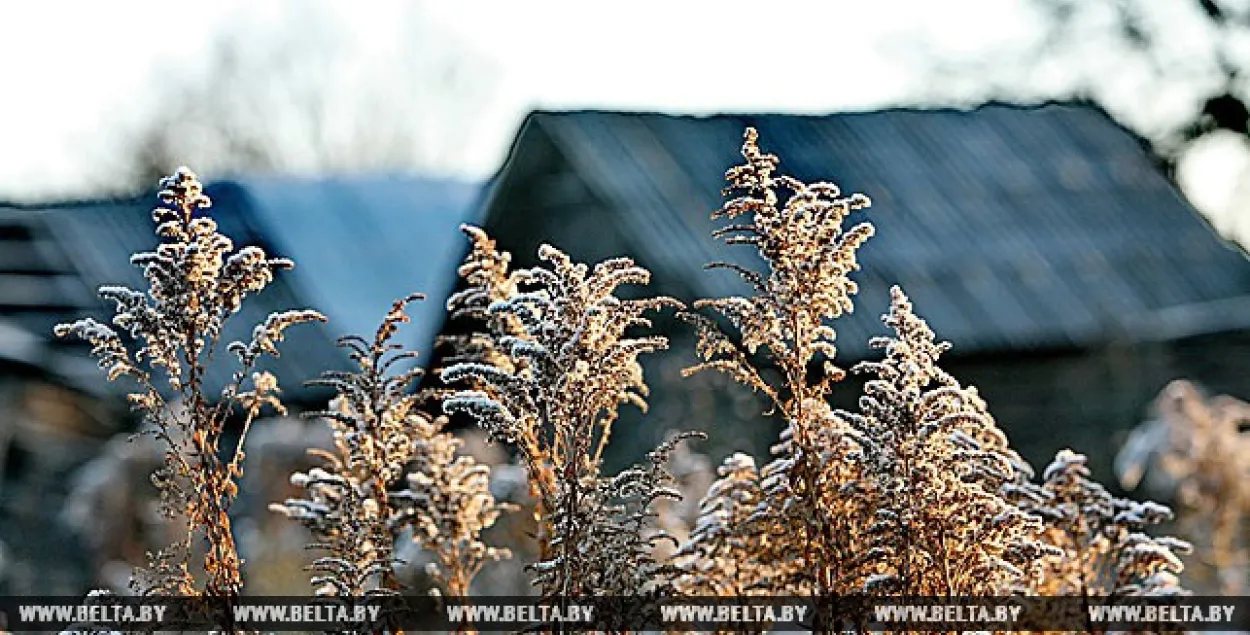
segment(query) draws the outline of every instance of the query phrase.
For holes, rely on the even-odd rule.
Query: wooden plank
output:
[[[69,264],[52,243],[46,240],[0,240],[0,273],[40,273],[45,274],[66,273],[71,270]]]
[[[0,274],[0,312],[12,310],[26,310],[42,308],[86,307],[97,304],[76,276],[65,275]]]

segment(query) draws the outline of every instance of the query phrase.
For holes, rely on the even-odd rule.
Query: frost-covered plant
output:
[[[312,383],[333,388],[336,394],[328,410],[308,414],[328,421],[334,437],[334,451],[311,450],[324,464],[291,477],[292,483],[303,488],[306,497],[272,505],[271,509],[300,521],[314,533],[317,549],[325,553],[312,564],[314,590],[318,596],[397,595],[401,588],[394,572],[396,541],[408,530],[419,544],[438,556],[433,575],[451,595],[466,595],[472,578],[486,561],[507,556],[507,551],[485,546],[480,537],[504,509],[489,492],[489,468],[456,453],[459,442],[443,429],[445,419],[431,417],[418,408],[419,396],[411,390],[424,371],[418,367],[398,371],[399,366],[417,355],[392,342],[400,326],[410,320],[405,307],[422,296],[416,295],[397,300],[372,337],[348,336],[338,340],[357,367],[353,372],[328,371]]]
[[[449,309],[474,310],[487,317],[486,331],[476,337],[485,344],[441,372],[443,382],[462,388],[444,402],[446,412],[467,414],[498,440],[514,446],[527,469],[536,496],[541,560],[535,565],[537,585],[548,595],[594,594],[609,591],[601,586],[611,579],[619,592],[624,584],[641,585],[641,579],[595,570],[589,563],[595,559],[620,560],[619,553],[635,551],[638,530],[652,502],[668,493],[662,486],[662,465],[630,470],[614,478],[601,474],[602,458],[621,404],[629,403],[645,408],[646,387],[638,357],[667,347],[666,337],[629,335],[629,330],[651,326],[644,314],[680,303],[668,297],[623,299],[616,295],[621,285],[647,285],[651,274],[627,258],[610,259],[591,268],[546,245],[538,253],[546,265],[507,273],[508,254],[500,254],[481,230],[467,229],[475,247],[460,270],[469,288],[449,301]],[[641,507],[619,509],[622,500],[641,500]],[[662,447],[654,460],[667,459],[669,451]],[[641,562],[625,564],[639,571],[648,570]]]
[[[746,163],[727,172],[729,200],[713,217],[749,218],[717,231],[728,243],[754,245],[769,268],[762,273],[725,263],[754,288],[753,296],[698,301],[734,327],[729,332],[707,316],[687,315],[698,331],[697,350],[704,362],[686,371],[718,370],[765,395],[786,425],[769,463],[757,471],[747,456],[731,456],[705,500],[703,514],[678,558],[680,588],[697,594],[773,593],[835,595],[969,596],[1067,592],[1079,587],[1056,585],[1054,565],[1079,571],[1110,570],[1110,593],[1174,591],[1176,541],[1148,538],[1138,530],[1157,519],[1160,507],[1106,498],[1111,514],[1088,528],[1090,510],[1068,500],[1101,500],[1106,491],[1086,479],[1052,481],[1064,472],[1051,468],[1046,483],[1032,483],[1033,471],[1010,446],[974,387],[965,387],[937,365],[949,345],[938,340],[900,288],[893,288],[890,312],[883,317],[893,336],[873,339],[872,346],[885,351],[884,359],[858,364],[854,370],[869,376],[856,412],[833,410],[829,396],[843,373],[833,364],[835,331],[828,322],[851,310],[856,285],[848,276],[857,269],[856,250],[874,231],[866,222],[844,230],[847,215],[869,204],[861,194],[844,197],[834,184],[807,184],[775,174],[778,158],[759,151],[756,132],[748,128],[742,153]],[[781,379],[769,382],[771,368]]]
[[[645,595],[661,596],[673,593],[672,582],[677,571],[667,562],[656,556],[657,543],[670,539],[666,533],[655,530],[655,502],[680,500],[681,494],[675,487],[675,478],[666,468],[678,443],[695,438],[703,438],[702,433],[685,433],[668,439],[648,454],[645,464],[632,467],[613,476],[591,480],[593,486],[582,493],[580,508],[575,510],[572,523],[586,523],[572,538],[578,541],[573,548],[559,551],[555,558],[536,564],[534,583],[541,588],[565,588],[561,595],[622,597]],[[558,515],[553,521],[557,527],[563,526],[565,519]],[[564,579],[570,570],[577,573],[570,579]],[[562,535],[557,535],[557,545],[566,538]],[[560,508],[556,514],[564,514],[568,508]]]
[[[485,564],[512,556],[510,550],[485,544],[482,534],[494,525],[502,513],[512,510],[514,506],[498,502],[490,490],[491,468],[460,452],[462,441],[442,428],[447,422],[446,417],[437,417],[417,440],[414,466],[405,478],[406,488],[391,495],[398,511],[393,521],[400,526],[410,528],[414,540],[435,557],[426,570],[446,594],[455,597],[468,596],[474,578]]]
[[[870,204],[862,194],[844,196],[833,183],[807,183],[777,173],[778,159],[759,150],[756,132],[748,128],[741,151],[746,163],[728,170],[727,202],[713,215],[733,222],[716,233],[728,243],[753,245],[767,267],[761,272],[722,262],[752,287],[752,295],[697,301],[699,313],[680,313],[696,327],[699,364],[685,371],[717,370],[764,395],[785,426],[764,467],[742,453],[727,458],[703,499],[692,529],[672,504],[682,498],[677,470],[706,473],[710,469],[678,445],[700,433],[672,435],[640,464],[613,475],[603,473],[603,457],[622,403],[646,408],[641,356],[667,348],[667,338],[634,332],[650,328],[649,313],[682,305],[667,297],[623,297],[622,286],[649,284],[650,273],[624,257],[584,266],[550,245],[540,248],[538,267],[517,270],[481,229],[465,226],[473,248],[458,271],[467,287],[447,301],[451,320],[476,322],[477,331],[441,338],[451,349],[437,389],[416,390],[422,372],[394,339],[417,295],[397,300],[373,336],[340,339],[356,368],[313,381],[336,392],[328,410],[316,413],[333,431],[333,449],[313,452],[322,465],[291,476],[304,495],[271,508],[305,524],[315,535],[314,592],[320,596],[388,596],[400,593],[396,553],[406,535],[431,556],[428,571],[442,594],[465,597],[485,563],[511,555],[482,538],[506,509],[491,492],[491,469],[473,459],[426,404],[440,401],[445,414],[466,416],[516,451],[534,506],[536,552],[532,581],[548,599],[687,595],[950,596],[1038,594],[1099,596],[1179,593],[1181,540],[1148,537],[1143,530],[1171,517],[1163,506],[1117,499],[1090,478],[1083,456],[1062,451],[1037,484],[1027,463],[1013,450],[974,387],[964,386],[937,364],[947,349],[896,286],[884,322],[893,333],[870,342],[885,356],[853,368],[868,378],[855,411],[834,410],[831,395],[844,373],[836,365],[833,320],[853,310],[858,249],[875,231],[868,222],[844,227],[849,214]],[[237,251],[201,211],[210,205],[194,175],[184,170],[167,180],[155,216],[162,245],[134,258],[150,284],[147,293],[111,286],[100,291],[118,306],[113,322],[139,342],[133,353],[114,329],[89,319],[58,327],[58,334],[86,339],[111,379],[129,375],[141,388],[129,397],[165,450],[157,477],[170,516],[185,514],[186,540],[153,557],[150,577],[135,583],[143,592],[235,596],[242,582],[227,513],[241,475],[242,443],[223,459],[218,448],[227,418],[241,409],[244,435],[264,405],[282,411],[275,377],[253,370],[292,324],[325,319],[311,310],[276,314],[256,328],[250,341],[228,345],[242,366],[219,396],[208,396],[204,376],[226,319],[290,263],[251,247]],[[1245,473],[1230,455],[1241,410],[1212,413],[1181,400],[1167,403],[1193,420],[1200,437],[1183,442],[1174,434],[1166,459],[1194,474],[1217,462],[1224,471],[1184,493],[1208,505]],[[197,531],[206,537],[205,586],[199,590],[188,563]]]
[[[737,597],[760,594],[764,591],[754,586],[756,582],[766,577],[756,556],[762,547],[746,529],[763,500],[758,470],[752,456],[736,453],[726,458],[718,470],[719,479],[713,483],[700,503],[700,513],[688,539],[676,553],[675,564],[681,573],[676,582],[677,589],[684,593]],[[769,540],[766,535],[758,539]]]
[[[695,451],[688,443],[678,443],[673,449],[666,468],[673,478],[673,486],[680,494],[680,499],[664,498],[656,501],[655,509],[656,517],[652,530],[665,533],[670,539],[657,545],[655,556],[664,559],[673,559],[682,545],[688,541],[702,511],[702,500],[717,477],[716,468],[705,454]],[[666,440],[678,436],[678,432],[670,431],[664,436]]]
[[[966,388],[936,364],[949,343],[939,341],[899,287],[893,287],[891,309],[883,320],[894,336],[875,338],[870,344],[887,352],[883,361],[857,364],[854,371],[870,374],[858,412],[842,414],[858,432],[866,480],[858,486],[873,499],[873,523],[865,533],[867,554],[865,592],[923,596],[1005,595],[1028,590],[1029,570],[1046,548],[1036,540],[1043,527],[1040,518],[1026,513],[1003,494],[1003,487],[1021,482],[1020,458],[1012,451],[974,388]]]
[[[712,218],[745,219],[715,232],[729,244],[753,245],[769,267],[763,274],[728,262],[709,266],[735,270],[755,291],[751,296],[699,300],[694,307],[713,311],[734,326],[731,334],[711,319],[697,314],[684,314],[698,329],[697,351],[704,362],[686,370],[686,374],[714,369],[767,396],[786,426],[781,442],[774,449],[777,458],[761,470],[762,504],[753,521],[743,528],[760,547],[761,571],[769,579],[756,581],[774,591],[811,592],[822,596],[852,590],[853,545],[866,524],[859,521],[863,499],[852,492],[858,476],[854,430],[832,414],[827,398],[845,373],[834,365],[836,334],[829,321],[853,310],[852,297],[859,289],[849,275],[858,269],[857,250],[875,231],[865,222],[847,229],[842,225],[850,213],[870,206],[868,198],[859,193],[846,196],[832,183],[806,183],[775,172],[780,160],[759,150],[756,130],[748,128],[742,150],[745,164],[731,168],[726,175],[728,200]],[[758,360],[760,353],[780,373],[781,381],[769,382]]]
[[[1177,509],[1179,532],[1195,540],[1195,560],[1214,572],[1219,591],[1227,595],[1240,595],[1246,590],[1250,563],[1250,524],[1246,519],[1250,512],[1250,443],[1250,404],[1228,396],[1206,397],[1193,382],[1178,380],[1167,385],[1155,400],[1156,416],[1135,429],[1117,458],[1116,465],[1122,485],[1130,489],[1139,485],[1145,475],[1147,484],[1161,496],[1169,497]]]
[[[516,294],[526,273],[511,270],[511,254],[497,250],[496,243],[481,228],[462,224],[461,230],[471,242],[471,250],[458,269],[458,276],[465,281],[465,288],[453,294],[447,301],[448,320],[469,322],[477,328],[466,334],[440,336],[440,343],[451,350],[447,363],[472,362],[488,364],[512,371],[515,362],[501,346],[500,339],[504,337],[525,337],[525,331],[521,322],[513,314],[490,311],[493,304],[507,300]]]
[[[166,519],[182,518],[186,538],[150,556],[149,571],[137,573],[131,584],[143,594],[237,596],[242,583],[239,558],[228,512],[237,495],[244,456],[243,444],[251,424],[265,405],[282,412],[276,377],[266,372],[253,372],[262,356],[276,355],[286,329],[296,324],[326,320],[318,313],[304,309],[272,314],[254,329],[250,341],[229,343],[227,349],[237,357],[238,367],[219,394],[211,394],[205,379],[228,319],[238,311],[247,297],[271,284],[276,270],[292,268],[290,260],[270,257],[259,247],[237,249],[205,212],[212,205],[195,175],[184,167],[161,182],[160,205],[152,213],[160,243],[155,251],[135,254],[130,261],[141,268],[149,286],[146,291],[117,286],[101,287],[100,296],[117,304],[112,324],[131,335],[134,351],[113,328],[89,318],[55,327],[57,336],[85,339],[110,380],[128,376],[140,388],[128,395],[131,405],[143,416],[145,431],[164,443],[164,464],[152,477],[161,491]],[[241,409],[244,427],[235,448],[223,459],[221,443],[227,421]],[[199,589],[190,565],[196,535],[204,538],[203,587]]]
[[[1085,456],[1064,449],[1044,471],[1042,484],[1047,500],[1032,510],[1048,520],[1044,541],[1058,549],[1058,554],[1044,559],[1042,574],[1035,590],[1044,595],[1117,596],[1176,594],[1184,592],[1178,581],[1183,565],[1177,554],[1186,554],[1192,549],[1188,543],[1171,537],[1153,537],[1144,533],[1145,528],[1170,520],[1173,516],[1167,507],[1151,502],[1137,502],[1113,496],[1101,485],[1090,479]]]
[[[442,368],[466,364],[484,365],[512,374],[525,373],[529,360],[511,356],[503,342],[529,338],[519,318],[511,313],[491,310],[491,306],[514,297],[528,272],[511,270],[511,254],[497,249],[496,243],[480,228],[465,224],[459,227],[470,241],[471,249],[456,272],[466,286],[449,297],[446,306],[448,323],[463,325],[467,332],[440,336],[437,344],[446,352]],[[543,426],[527,425],[514,429],[515,437],[507,441],[516,448],[527,475],[537,533],[538,551],[546,558],[550,545],[549,523],[543,521],[548,515],[545,505],[548,499],[541,493],[554,491],[556,479],[553,464],[544,459],[546,442]],[[489,382],[471,374],[458,377],[450,388],[429,391],[439,398],[451,397],[466,389],[487,395],[493,390]],[[493,432],[484,428],[491,440],[497,438]]]

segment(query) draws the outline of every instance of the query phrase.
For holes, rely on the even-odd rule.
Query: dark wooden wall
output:
[[[1150,415],[1154,398],[1169,381],[1181,378],[1192,379],[1209,391],[1250,400],[1250,333],[1235,333],[1168,342],[1109,345],[1097,350],[1006,353],[969,358],[951,357],[943,366],[966,385],[976,385],[1015,448],[1040,472],[1059,449],[1069,448],[1087,455],[1096,477],[1111,486],[1113,478],[1112,460],[1131,430]],[[635,413],[626,413],[621,425],[631,433],[617,437],[614,457],[623,463],[637,458],[668,429],[700,429],[713,437],[701,447],[716,460],[734,451],[748,451],[762,460],[781,425],[762,417],[762,400],[714,375],[681,379],[679,369],[693,360],[691,339],[677,325],[671,350],[650,360],[646,367],[653,394],[652,411],[645,419]],[[836,406],[853,409],[862,385],[848,379],[835,396]]]
[[[947,367],[965,383],[977,385],[990,404],[993,412],[1016,446],[1040,469],[1056,451],[1068,447],[1088,455],[1096,475],[1107,481],[1111,476],[1111,461],[1131,429],[1150,416],[1154,398],[1169,381],[1182,378],[1193,380],[1212,392],[1250,399],[1250,375],[1245,371],[1250,360],[1250,333],[1244,332],[1190,338],[1178,341],[1112,344],[1096,350],[1031,355],[1004,353],[980,359],[952,360]]]

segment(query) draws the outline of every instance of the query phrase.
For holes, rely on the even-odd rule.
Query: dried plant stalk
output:
[[[405,307],[422,296],[414,295],[396,301],[370,341],[354,335],[339,340],[357,366],[353,372],[328,371],[312,383],[333,388],[336,394],[329,410],[308,414],[328,421],[336,443],[333,452],[314,451],[324,465],[292,476],[292,482],[305,490],[305,499],[289,499],[270,508],[302,522],[316,537],[315,547],[327,554],[313,562],[313,585],[317,596],[350,596],[397,595],[401,590],[394,571],[396,542],[406,532],[437,557],[432,573],[445,592],[455,596],[467,595],[473,577],[486,562],[509,556],[507,550],[487,546],[480,537],[505,509],[489,492],[490,469],[456,453],[460,441],[442,429],[447,420],[430,416],[419,409],[419,396],[411,390],[424,371],[418,367],[396,370],[417,355],[392,342],[400,326],[410,320]]]
[[[858,250],[875,230],[867,222],[844,228],[850,213],[870,206],[866,196],[778,174],[779,159],[760,150],[755,130],[746,130],[742,164],[727,171],[726,203],[712,216],[735,222],[715,233],[729,244],[753,245],[768,268],[762,272],[723,262],[754,289],[750,296],[700,300],[681,316],[695,325],[700,363],[684,372],[718,371],[764,395],[785,426],[764,467],[742,453],[727,458],[701,504],[696,525],[670,556],[659,545],[672,539],[657,519],[665,504],[682,498],[668,466],[679,444],[701,433],[672,435],[640,464],[614,475],[603,474],[603,457],[622,403],[647,408],[641,356],[668,348],[666,337],[634,333],[651,327],[648,313],[683,305],[668,297],[621,298],[622,286],[649,284],[650,273],[626,257],[587,266],[544,244],[538,267],[518,270],[481,229],[465,226],[473,248],[458,271],[467,287],[447,301],[451,318],[478,322],[478,331],[442,339],[453,351],[439,375],[445,390],[415,392],[422,370],[400,368],[416,356],[393,341],[417,295],[398,300],[370,339],[353,335],[339,340],[356,367],[312,381],[337,393],[327,410],[314,413],[332,427],[335,444],[318,467],[291,477],[305,494],[271,507],[311,528],[322,554],[311,567],[318,596],[390,596],[401,591],[395,572],[397,540],[408,534],[434,557],[429,570],[441,593],[466,597],[484,564],[511,555],[481,538],[507,508],[490,494],[491,469],[460,453],[461,443],[425,405],[431,397],[450,415],[465,415],[517,452],[534,499],[539,557],[531,579],[545,597],[710,595],[1107,596],[1185,593],[1178,581],[1187,542],[1144,533],[1172,516],[1166,507],[1116,498],[1091,479],[1083,456],[1064,450],[1035,483],[1031,468],[1011,447],[975,388],[962,385],[938,365],[949,344],[940,341],[897,286],[883,321],[892,333],[869,342],[885,356],[853,367],[869,377],[854,412],[833,409],[831,394],[845,373],[836,366],[833,320],[852,311]],[[100,294],[118,305],[113,321],[139,344],[133,353],[114,329],[90,319],[56,327],[58,335],[86,339],[110,380],[127,376],[139,383],[130,400],[165,447],[164,466],[154,477],[170,517],[185,515],[186,540],[152,557],[149,575],[134,582],[143,593],[237,596],[242,580],[228,514],[242,469],[242,442],[224,459],[218,448],[228,417],[241,410],[244,434],[265,406],[283,413],[274,376],[253,370],[291,325],[325,319],[311,310],[271,314],[248,341],[229,344],[241,366],[219,397],[206,394],[205,376],[226,319],[291,263],[250,247],[237,250],[202,213],[210,204],[195,176],[184,169],[162,182],[157,251],[134,256],[150,285],[146,292],[106,286]],[[1211,512],[1245,473],[1242,403],[1205,404],[1180,384],[1161,403],[1166,421],[1140,433],[1171,444],[1155,453],[1179,480],[1182,503]],[[196,534],[205,537],[204,586],[200,590],[188,564]]]
[[[135,254],[130,261],[142,269],[149,288],[145,291],[116,286],[101,287],[100,296],[117,304],[112,323],[129,334],[138,347],[132,352],[115,329],[89,318],[56,327],[56,335],[86,340],[110,380],[129,376],[140,388],[128,396],[133,407],[142,414],[146,432],[155,436],[165,445],[164,465],[152,476],[162,495],[166,518],[183,517],[187,539],[150,556],[150,569],[132,579],[132,585],[143,594],[237,596],[242,585],[241,568],[228,512],[236,497],[244,459],[243,444],[247,431],[265,405],[283,413],[276,377],[266,372],[252,372],[260,357],[274,355],[286,329],[296,324],[326,320],[320,313],[304,310],[274,313],[254,329],[251,340],[227,345],[240,366],[218,396],[209,394],[204,381],[225,324],[248,297],[271,284],[275,271],[293,267],[289,260],[270,257],[258,246],[235,250],[232,240],[218,232],[215,222],[204,213],[212,205],[196,175],[182,167],[174,175],[161,181],[160,205],[152,213],[160,243],[154,252]],[[228,420],[240,408],[244,414],[243,431],[231,455],[222,459],[220,443]],[[204,585],[199,589],[189,565],[196,535],[202,535],[207,545],[203,563]],[[169,389],[157,387],[162,374]]]
[[[732,269],[754,289],[754,296],[699,300],[694,307],[711,310],[734,326],[732,334],[722,330],[714,320],[690,312],[682,315],[696,325],[701,363],[684,372],[719,371],[766,396],[787,425],[773,461],[761,470],[762,503],[751,522],[742,527],[760,547],[762,579],[751,582],[777,592],[829,594],[848,592],[856,533],[865,525],[856,521],[865,512],[848,489],[858,478],[852,429],[833,415],[827,401],[834,385],[845,373],[834,365],[836,332],[827,322],[853,310],[852,297],[859,289],[849,275],[858,269],[857,250],[875,231],[867,222],[845,229],[842,225],[850,213],[871,205],[863,194],[844,195],[833,183],[806,183],[775,172],[780,160],[760,150],[756,130],[748,128],[742,148],[745,163],[727,171],[726,203],[712,217],[734,220],[746,216],[748,222],[731,224],[714,233],[728,244],[753,245],[769,267],[763,274],[729,263],[713,263],[710,267]],[[780,373],[781,381],[771,384],[755,361],[761,352]]]
[[[832,410],[828,397],[843,373],[833,364],[835,331],[828,322],[851,310],[856,284],[847,276],[858,268],[856,250],[874,231],[866,222],[843,230],[847,214],[869,204],[863,195],[843,196],[834,184],[807,184],[775,174],[778,158],[759,151],[756,132],[748,128],[742,152],[746,163],[727,171],[729,201],[713,216],[750,219],[717,231],[728,243],[754,245],[769,268],[762,273],[725,263],[755,289],[753,296],[697,301],[733,326],[728,332],[707,316],[685,314],[698,331],[697,350],[704,362],[686,371],[718,370],[765,395],[786,423],[772,461],[757,471],[747,456],[731,456],[705,500],[698,526],[679,552],[680,589],[701,594],[753,594],[964,596],[1097,591],[1092,583],[1077,587],[1055,581],[1098,569],[1113,582],[1097,587],[1108,593],[1177,593],[1180,542],[1146,537],[1139,529],[1163,517],[1161,506],[1113,499],[1081,472],[1080,461],[1061,455],[1065,469],[1051,467],[1043,484],[1034,483],[1032,469],[1009,445],[975,388],[963,386],[937,365],[949,344],[939,341],[900,288],[892,289],[891,308],[883,320],[894,334],[869,342],[886,353],[883,360],[860,363],[853,370],[870,376],[855,412]],[[1095,522],[1081,503],[1110,510]],[[780,381],[766,381],[768,367],[779,370]]]
[[[410,529],[414,540],[436,558],[426,570],[440,586],[439,591],[453,597],[468,597],[474,579],[485,564],[511,557],[510,549],[488,545],[483,538],[483,533],[494,525],[503,513],[514,510],[515,506],[497,501],[490,490],[491,468],[459,452],[463,442],[441,428],[448,422],[444,416],[433,419],[433,426],[418,438],[415,464],[405,478],[406,488],[393,495],[397,511],[392,524]]]
[[[1177,509],[1179,531],[1194,540],[1196,561],[1215,578],[1212,588],[1226,595],[1242,595],[1247,588],[1250,565],[1250,525],[1246,519],[1250,512],[1250,488],[1245,485],[1250,475],[1250,404],[1228,396],[1207,397],[1192,381],[1178,380],[1166,385],[1155,401],[1156,416],[1135,429],[1115,462],[1122,485],[1130,489],[1137,487],[1145,477],[1149,490],[1173,502]]]
[[[699,516],[689,538],[675,554],[675,566],[682,572],[676,582],[677,589],[682,593],[735,597],[763,594],[764,590],[753,586],[760,580],[768,578],[756,554],[766,551],[756,539],[768,540],[766,536],[754,536],[744,530],[763,501],[759,472],[753,458],[743,453],[735,453],[725,459],[718,471],[719,479],[712,484],[701,502]]]
[[[1023,480],[1022,461],[1011,449],[974,388],[965,388],[936,364],[950,344],[936,341],[934,334],[899,287],[893,287],[891,310],[882,320],[894,331],[893,337],[873,339],[872,346],[887,351],[883,361],[860,363],[854,370],[874,376],[866,384],[858,412],[842,414],[858,432],[866,477],[859,487],[873,503],[873,523],[865,533],[867,553],[873,554],[862,591],[910,596],[957,596],[1008,595],[1027,591],[1036,561],[1051,550],[1038,539],[1043,527],[1042,519],[1021,509],[1003,491]]]
[[[1043,486],[1047,501],[1033,510],[1048,521],[1045,540],[1058,551],[1047,559],[1036,590],[1043,595],[1116,596],[1177,594],[1185,592],[1178,581],[1184,565],[1177,554],[1188,554],[1192,548],[1187,542],[1170,537],[1151,537],[1144,533],[1144,528],[1170,520],[1173,514],[1167,507],[1151,502],[1136,502],[1112,496],[1104,487],[1090,479],[1085,456],[1066,450],[1058,453],[1043,475]]]
[[[664,336],[627,336],[628,330],[651,326],[645,313],[681,304],[670,298],[620,299],[615,293],[623,284],[647,285],[651,274],[624,257],[589,266],[572,262],[567,255],[547,245],[538,254],[547,265],[508,273],[509,255],[500,253],[480,229],[465,228],[475,247],[460,270],[469,288],[448,302],[453,314],[472,311],[487,318],[486,331],[466,340],[474,345],[440,375],[448,385],[466,386],[444,402],[447,413],[467,413],[495,438],[515,447],[527,469],[536,498],[541,552],[534,581],[547,595],[563,597],[649,589],[662,567],[649,561],[642,544],[664,539],[660,534],[640,535],[654,516],[650,506],[660,498],[674,495],[663,465],[672,449],[666,444],[654,452],[650,465],[607,478],[601,472],[602,457],[621,404],[630,403],[645,408],[646,387],[638,357],[668,346]],[[635,554],[631,573],[623,577],[618,565],[621,553]]]

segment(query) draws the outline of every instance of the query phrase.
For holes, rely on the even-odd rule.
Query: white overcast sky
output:
[[[261,48],[269,41],[292,41],[321,51],[329,113],[344,116],[367,105],[378,128],[392,121],[423,121],[421,170],[480,179],[496,170],[524,114],[535,108],[599,108],[698,113],[753,111],[817,113],[867,109],[923,99],[933,61],[968,61],[1020,50],[1040,37],[1039,18],[1025,0],[746,1],[643,0],[626,3],[580,2],[572,0],[415,2],[285,0],[160,3],[120,0],[106,3],[85,0],[0,3],[0,201],[97,194],[129,152],[127,133],[161,110],[170,79],[202,73],[212,40],[232,31]],[[1183,86],[1146,97],[1142,78],[1103,51],[1088,50],[1080,58],[1042,67],[1018,90],[1026,97],[1061,93],[1084,75],[1106,76],[1105,92],[1134,127],[1147,131],[1187,108],[1194,95]],[[1249,164],[1241,141],[1215,138],[1183,164],[1181,177],[1192,199],[1226,229],[1234,228],[1228,215]],[[1169,52],[1181,64],[1199,54],[1206,26],[1168,8],[1182,0],[1159,0],[1156,17],[1175,26]],[[434,56],[460,69],[456,91],[430,83],[430,73],[414,70]],[[289,171],[316,172],[326,167],[301,161],[300,142],[273,120],[274,138],[290,145]],[[970,75],[945,87],[943,98],[976,98],[984,83]],[[187,145],[188,163],[212,165],[210,147],[197,141]],[[744,91],[744,79],[761,87]]]

